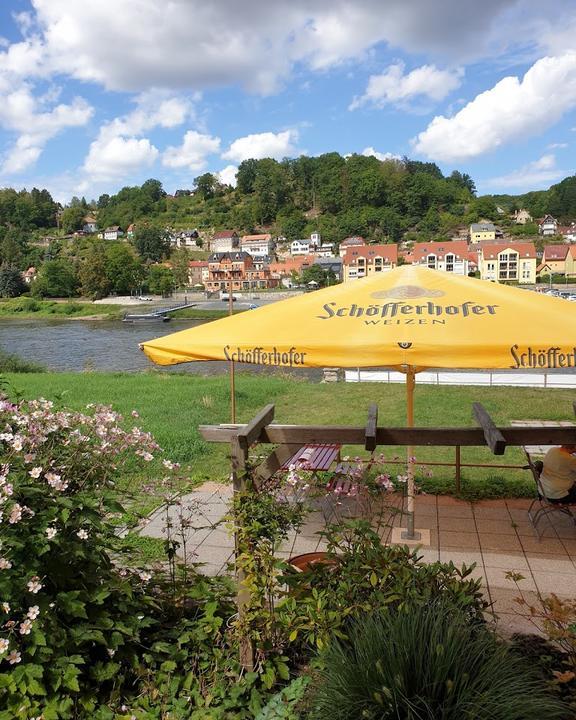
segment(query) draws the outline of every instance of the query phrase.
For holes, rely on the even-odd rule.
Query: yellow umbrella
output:
[[[197,360],[221,360],[292,367],[358,367],[385,366],[399,369],[407,374],[407,423],[412,426],[414,374],[426,368],[490,368],[535,369],[576,367],[576,314],[572,305],[560,299],[501,285],[414,266],[403,266],[371,277],[330,287],[143,343],[141,347],[151,360],[164,366]],[[408,488],[409,538],[413,530],[413,480],[410,471]]]

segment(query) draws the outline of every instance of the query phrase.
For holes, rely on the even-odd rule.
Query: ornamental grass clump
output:
[[[512,652],[486,627],[469,623],[466,613],[445,601],[437,601],[425,606],[413,606],[393,612],[373,614],[357,619],[350,628],[348,640],[335,640],[327,649],[315,684],[310,693],[312,707],[311,716],[314,720],[355,720],[362,718],[373,720],[402,719],[407,720],[549,720],[568,717],[566,706],[553,697],[534,669]]]

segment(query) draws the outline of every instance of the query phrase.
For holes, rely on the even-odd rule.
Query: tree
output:
[[[89,248],[80,266],[78,275],[81,285],[81,293],[94,300],[103,298],[109,294],[112,285],[109,277],[107,273],[106,246],[102,243],[93,243]]]
[[[240,194],[251,194],[254,190],[254,183],[257,176],[258,160],[252,159],[248,159],[241,162],[238,168],[236,179],[237,181],[237,189]]]
[[[476,192],[475,184],[473,180],[470,175],[455,170],[450,174],[449,180],[453,182],[460,187],[465,189],[469,191],[473,196]]]
[[[26,291],[27,287],[23,280],[21,271],[15,267],[9,266],[0,267],[0,297],[7,298],[17,297]]]
[[[317,283],[319,287],[324,287],[327,285],[334,284],[336,280],[336,277],[334,273],[331,269],[325,270],[320,264],[314,264],[303,269],[301,276],[302,283],[306,285],[311,282]]]
[[[199,196],[206,200],[214,197],[217,185],[217,179],[212,173],[205,173],[195,178],[194,183],[195,189]]]
[[[171,260],[173,276],[175,286],[181,288],[186,287],[189,283],[189,270],[190,254],[184,247],[173,252],[170,259]]]
[[[25,231],[17,228],[11,228],[5,231],[3,238],[0,241],[0,264],[4,264],[16,267],[20,269],[25,269],[27,255],[29,250]]]
[[[75,295],[77,290],[78,282],[77,278],[69,262],[58,259],[48,261],[40,268],[38,276],[32,285],[32,294],[36,296],[45,297],[71,297]]]
[[[84,217],[86,213],[86,209],[80,204],[76,204],[76,205],[65,208],[61,217],[61,227],[65,233],[72,233],[76,231],[81,230],[84,224]]]
[[[170,242],[168,234],[157,226],[145,224],[139,224],[134,235],[133,243],[140,256],[145,260],[157,262],[169,256],[170,249]]]
[[[175,281],[173,273],[170,268],[160,265],[152,265],[149,269],[149,273],[147,283],[150,292],[156,294],[164,296],[168,295],[173,292],[175,285]]]
[[[100,209],[107,207],[110,201],[110,195],[105,193],[99,196],[97,203],[97,208]]]
[[[145,274],[145,269],[143,263],[136,255],[134,249],[125,243],[112,243],[106,247],[106,274],[111,287],[111,291],[121,295],[129,294],[140,287],[143,281]]]

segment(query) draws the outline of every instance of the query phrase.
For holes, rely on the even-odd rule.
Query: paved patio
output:
[[[554,592],[559,596],[574,597],[576,593],[576,528],[568,518],[555,512],[550,523],[545,517],[541,522],[542,538],[539,542],[526,515],[530,500],[519,499],[484,501],[472,503],[445,496],[420,495],[416,499],[416,528],[430,529],[431,544],[419,551],[425,561],[452,561],[457,565],[477,563],[472,575],[482,580],[485,594],[492,604],[495,619],[501,632],[534,631],[534,627],[515,612],[518,592],[513,583],[505,578],[506,571],[516,571],[525,577],[519,584],[526,599],[531,601]],[[171,508],[170,516],[175,528],[179,526],[179,513],[185,520],[186,551],[190,560],[204,563],[204,572],[211,575],[225,572],[232,559],[233,541],[223,526],[216,526],[226,512],[231,495],[230,486],[206,483],[195,492],[182,498],[180,508]],[[317,533],[325,527],[323,512],[312,512],[299,534],[293,534],[277,553],[286,558],[296,555],[324,549],[324,543]],[[142,531],[143,535],[164,538],[167,516],[165,507],[153,514]],[[390,541],[391,526],[406,525],[401,513],[379,517],[390,522],[379,530],[386,542]],[[391,502],[398,510],[402,508],[403,498],[394,495]],[[349,514],[341,508],[336,508],[338,516]]]

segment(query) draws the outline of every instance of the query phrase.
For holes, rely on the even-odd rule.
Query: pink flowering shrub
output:
[[[94,686],[105,687],[125,665],[133,662],[134,648],[140,641],[143,630],[152,623],[148,609],[153,604],[145,589],[150,575],[121,567],[114,517],[123,511],[114,491],[115,480],[127,462],[152,460],[158,447],[150,435],[135,427],[125,431],[119,415],[106,407],[90,407],[86,413],[55,409],[51,403],[42,399],[14,404],[0,397],[0,720],[37,717],[50,718],[80,717],[95,707]]]

